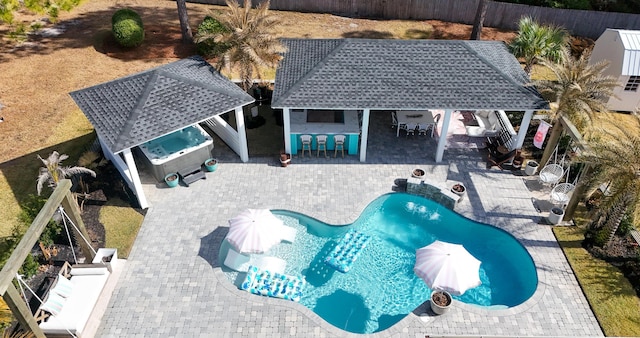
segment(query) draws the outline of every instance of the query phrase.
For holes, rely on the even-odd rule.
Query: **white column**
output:
[[[368,109],[364,109],[363,111],[363,115],[361,135],[360,160],[360,162],[365,162],[366,160],[366,154],[368,135],[369,120],[370,114],[370,110]]]
[[[133,188],[139,202],[141,208],[145,209],[149,207],[149,205],[143,190],[141,182],[137,168],[132,154],[130,148],[126,148],[123,152],[126,164],[127,164],[129,176],[134,187]]]
[[[235,110],[235,115],[238,135],[239,153],[241,161],[246,162],[249,160],[247,139],[246,135],[246,131],[244,121],[244,116],[242,107],[237,107]]]
[[[520,125],[515,144],[515,148],[513,149],[521,149],[523,145],[525,137],[531,121],[533,114],[533,110],[527,110],[525,112]]]
[[[441,132],[437,143],[437,147],[435,159],[436,162],[441,162],[443,158],[444,150],[445,150],[447,134],[451,119],[452,113],[453,111],[450,109],[446,109],[444,115],[444,119],[443,119]]]
[[[283,130],[284,138],[285,153],[291,154],[292,153],[291,144],[290,129],[291,131],[290,120],[290,109],[288,108],[284,108],[283,111],[283,124],[284,132]]]

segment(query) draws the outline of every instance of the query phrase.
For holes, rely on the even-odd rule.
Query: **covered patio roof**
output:
[[[445,147],[447,130],[453,110],[497,110],[524,111],[525,115],[515,145],[520,148],[534,110],[549,110],[549,104],[530,83],[528,76],[503,42],[493,41],[439,40],[340,39],[283,39],[287,51],[277,71],[273,96],[272,107],[283,109],[286,152],[291,152],[291,137],[289,121],[290,109],[362,110],[362,127],[360,135],[360,161],[366,160],[369,115],[371,110],[444,110],[443,129],[436,154],[436,161],[441,162]]]
[[[253,102],[253,98],[232,82],[218,73],[210,64],[200,57],[194,56],[125,77],[69,93],[95,128],[96,132],[111,150],[116,154],[154,139],[235,109]]]
[[[467,110],[490,109],[515,110],[534,110],[549,109],[548,104],[533,87],[529,85],[530,81],[516,59],[507,49],[504,43],[495,41],[429,40],[346,39],[283,39],[288,50],[278,69],[273,97],[272,107],[279,108],[345,109],[398,110],[449,109]]]
[[[105,156],[111,160],[135,194],[142,208],[148,207],[131,149],[144,143],[187,127],[211,119],[216,121],[216,133],[222,131],[227,139],[234,144],[234,149],[243,161],[248,161],[248,154],[242,107],[253,102],[254,98],[243,91],[240,87],[221,75],[212,66],[199,56],[194,56],[148,70],[70,93],[71,96],[92,124],[96,131]],[[217,116],[230,111],[235,111],[237,131]]]

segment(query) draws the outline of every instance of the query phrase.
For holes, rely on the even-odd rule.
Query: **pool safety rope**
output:
[[[371,236],[363,234],[357,231],[352,229],[344,235],[344,237],[338,242],[336,246],[328,255],[325,259],[326,264],[341,272],[345,273],[349,271],[363,250],[371,239]]]

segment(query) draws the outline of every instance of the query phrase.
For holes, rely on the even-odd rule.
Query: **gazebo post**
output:
[[[363,112],[362,128],[361,135],[361,141],[360,158],[360,162],[365,162],[366,160],[366,152],[368,136],[368,132],[370,113],[370,109],[364,109]]]
[[[288,108],[283,108],[283,128],[285,153],[290,154],[292,154],[291,143],[291,134],[290,113],[290,109]]]
[[[523,145],[525,137],[531,121],[533,114],[533,110],[526,110],[523,117],[522,121],[521,121],[517,136],[514,149],[521,149]]]
[[[128,170],[128,176],[133,186],[134,193],[135,193],[141,208],[144,209],[148,208],[149,205],[143,190],[137,167],[130,148],[128,148],[122,151]]]
[[[436,162],[440,162],[442,161],[445,148],[446,144],[446,138],[453,110],[449,109],[445,109],[444,118],[442,123],[442,127],[438,142],[437,147],[435,159]]]
[[[248,151],[246,132],[244,121],[244,115],[242,106],[235,108],[235,116],[237,129],[238,137],[240,152],[240,157],[241,161],[246,162],[249,160]]]

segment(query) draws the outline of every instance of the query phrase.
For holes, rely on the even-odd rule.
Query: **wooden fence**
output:
[[[329,13],[353,17],[393,19],[432,20],[472,24],[475,16],[478,0],[271,0],[270,8],[276,10],[322,13]],[[542,23],[553,24],[564,27],[574,35],[597,39],[606,28],[635,29],[640,29],[640,14],[632,14],[562,9],[558,9],[489,1],[484,26],[516,30],[519,19],[523,16],[530,16]],[[225,0],[189,0],[193,2],[224,5]],[[261,1],[254,0],[254,4]]]

